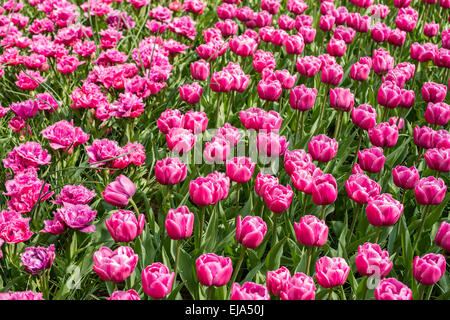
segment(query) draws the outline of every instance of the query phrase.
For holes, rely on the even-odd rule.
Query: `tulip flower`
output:
[[[104,200],[110,204],[119,207],[125,207],[134,195],[136,191],[134,183],[130,179],[123,175],[121,175],[116,178],[116,180],[108,185],[102,193]]]
[[[410,288],[398,280],[394,278],[388,278],[380,281],[378,285],[375,289],[375,300],[412,300],[412,292]]]
[[[198,279],[202,285],[210,287],[210,286],[214,286],[218,287],[226,285],[230,280],[233,270],[231,259],[229,257],[225,257],[219,256],[213,253],[202,254],[195,262]]]
[[[388,148],[395,146],[398,140],[399,135],[397,126],[390,126],[388,122],[383,122],[368,130],[369,139],[372,145],[379,147]]]
[[[266,284],[269,291],[269,292],[277,297],[280,297],[282,291],[283,292],[287,288],[289,280],[290,280],[291,276],[289,270],[285,267],[283,266],[278,269],[273,271],[268,271],[267,273],[266,280]]]
[[[252,282],[245,282],[241,287],[238,282],[234,282],[231,288],[231,295],[230,300],[271,300],[266,286],[257,284]]]
[[[317,205],[323,205],[322,210],[321,219],[323,220],[325,217],[325,206],[330,204],[334,202],[337,198],[337,184],[335,178],[330,174],[324,174],[314,179],[312,186],[312,196],[313,202]]]
[[[409,168],[408,168],[404,166],[396,166],[392,171],[393,181],[396,186],[405,189],[414,189],[418,182],[419,182],[420,176],[418,170],[413,166]]]
[[[442,102],[440,103],[430,103],[432,102],[428,103],[427,108],[424,115],[425,120],[430,124],[435,125],[446,126],[448,123],[450,119],[450,105],[447,104]]]
[[[435,170],[439,172],[446,172],[450,171],[450,149],[448,148],[430,148],[425,152],[424,156],[427,164],[430,169]]]
[[[124,210],[118,210],[112,214],[110,218],[105,220],[105,224],[113,239],[117,242],[128,242],[132,241],[138,237],[142,232],[144,228],[145,224],[145,218],[144,214],[140,214],[137,220],[135,215],[132,211]]]
[[[133,249],[130,247],[122,246],[113,251],[109,248],[103,247],[96,251],[93,256],[94,262],[93,269],[103,281],[121,282],[128,278],[134,270],[138,261],[138,255],[134,253]]]
[[[435,241],[436,245],[440,246],[445,252],[450,252],[450,223],[443,221],[440,225],[437,232],[435,236]]]
[[[378,244],[366,242],[366,243],[358,247],[358,252],[355,259],[355,264],[358,271],[361,275],[366,276],[374,276],[378,278],[378,279],[385,278],[393,267],[393,262],[389,260],[389,254],[387,250],[382,250]]]
[[[199,60],[190,64],[191,75],[193,79],[201,81],[208,79],[210,71],[210,66],[208,62],[204,60]]]
[[[366,208],[367,218],[369,223],[377,227],[384,226],[391,226],[395,224],[398,220],[403,212],[404,206],[399,201],[394,199],[390,194],[385,193],[375,196],[369,200]],[[377,239],[378,240],[376,235],[375,243]]]
[[[376,173],[382,170],[385,162],[385,157],[383,154],[383,149],[379,147],[374,146],[369,149],[359,150],[357,154],[358,154],[358,160],[359,164],[364,171],[367,171],[372,173]]]
[[[332,258],[325,256],[315,262],[316,279],[319,285],[326,289],[330,289],[330,293],[329,298],[331,297],[332,288],[343,285],[347,279],[347,277],[350,271],[350,268],[344,259],[339,257]]]
[[[180,87],[179,86],[179,91],[181,100],[193,105],[200,101],[203,89],[197,82],[195,82],[191,84],[186,84]]]
[[[168,267],[163,264],[158,262],[148,266],[142,270],[142,287],[145,293],[151,297],[155,299],[161,299],[167,296],[170,292],[172,288],[173,283],[175,276],[174,272],[170,273]]]
[[[243,219],[238,215],[236,226],[236,234],[235,236],[237,241],[247,248],[253,249],[258,247],[263,240],[267,231],[267,226],[261,217],[255,216],[247,216]]]
[[[173,185],[177,184],[181,182],[186,178],[187,172],[186,165],[180,162],[179,158],[172,158],[168,157],[161,160],[156,161],[155,168],[155,177],[158,182],[163,185]]]
[[[413,275],[415,279],[419,282],[424,285],[429,286],[434,284],[440,280],[444,274],[446,269],[446,261],[444,256],[440,254],[428,253],[422,257],[416,256],[413,261]]]
[[[338,149],[338,142],[334,139],[332,139],[327,136],[323,134],[319,134],[318,136],[312,137],[308,145],[308,149],[312,159],[321,162],[327,162],[331,160],[336,156]]]
[[[313,278],[305,274],[300,272],[295,274],[288,280],[285,288],[281,291],[280,295],[282,300],[315,300],[315,291],[316,289]]]

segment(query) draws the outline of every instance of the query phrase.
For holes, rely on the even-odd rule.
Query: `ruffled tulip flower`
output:
[[[367,171],[372,173],[376,173],[380,172],[383,168],[386,159],[383,153],[383,148],[373,146],[370,149],[358,150],[357,156],[358,154],[358,162],[362,170]]]
[[[373,108],[368,104],[363,104],[351,110],[351,118],[353,123],[357,126],[363,130],[368,130],[373,128],[376,126],[377,114],[374,108]]]
[[[175,128],[182,128],[183,122],[183,117],[180,111],[176,109],[174,110],[170,109],[166,109],[157,120],[157,126],[160,131],[164,134],[168,134],[170,129]]]
[[[450,119],[450,105],[442,102],[440,103],[428,103],[427,108],[424,115],[425,120],[430,124],[434,125],[445,126],[447,125]]]
[[[258,44],[254,39],[246,35],[239,35],[241,36],[236,36],[230,39],[229,45],[232,52],[239,56],[245,57],[253,55],[257,48]]]
[[[416,280],[423,285],[429,286],[437,283],[441,279],[445,272],[446,268],[446,261],[444,256],[440,254],[428,253],[422,257],[416,256],[413,261],[413,275]]]
[[[315,300],[315,291],[316,289],[313,278],[305,274],[300,272],[295,274],[289,279],[285,288],[281,291],[280,295],[282,300]]]
[[[444,101],[445,98],[447,93],[447,86],[445,85],[432,82],[425,82],[422,87],[422,97],[425,102],[439,103]]]
[[[138,237],[142,232],[144,228],[145,224],[145,215],[141,213],[137,219],[136,216],[132,211],[124,210],[118,210],[112,214],[110,218],[105,220],[105,224],[113,239],[117,242],[128,242],[132,241]]]
[[[170,272],[167,266],[163,264],[158,262],[148,266],[142,270],[142,287],[145,293],[154,299],[161,299],[167,296],[170,292],[172,288],[173,283],[175,276],[175,272]]]
[[[135,185],[130,179],[123,175],[121,175],[116,178],[116,180],[108,185],[102,193],[103,199],[108,203],[114,206],[121,207],[125,207],[134,195],[136,191]]]
[[[289,184],[287,187],[282,185],[274,184],[266,187],[264,195],[264,199],[267,206],[269,210],[277,214],[284,212],[290,205],[293,197],[293,193],[292,189]]]
[[[213,253],[208,253],[200,256],[196,261],[196,270],[198,279],[201,284],[208,287],[213,286],[218,287],[226,285],[230,280],[233,271],[232,260],[228,257],[219,256]]]
[[[257,88],[258,94],[261,99],[269,101],[277,101],[280,97],[282,92],[282,88],[281,83],[277,80],[262,80],[258,82]]]
[[[263,132],[258,133],[256,142],[257,146],[258,153],[261,155],[270,157],[273,156],[283,156],[289,145],[287,141],[285,136],[281,136],[271,131],[267,133]]]
[[[420,179],[418,183],[415,188],[415,194],[416,200],[419,204],[424,205],[437,205],[441,203],[444,199],[447,187],[444,181],[440,178],[436,178],[431,176],[424,178]]]
[[[336,156],[338,149],[338,142],[334,139],[330,138],[323,134],[319,134],[318,136],[312,137],[308,145],[309,154],[311,155],[312,159],[321,162],[327,162],[331,160]]]
[[[439,24],[434,22],[429,22],[431,23],[425,23],[424,26],[424,35],[430,38],[434,37],[435,36],[439,33]]]
[[[362,173],[357,173],[349,176],[349,179],[345,183],[345,187],[349,198],[359,204],[364,204],[368,203],[371,198],[378,196],[381,192],[381,186],[366,175]]]
[[[241,287],[238,282],[234,282],[231,288],[231,295],[230,300],[270,300],[270,296],[268,290],[266,286],[257,284],[252,282],[245,282]]]
[[[327,65],[326,65],[322,67],[321,71],[321,82],[327,84],[327,85],[336,86],[340,83],[343,77],[343,68],[339,64],[335,63]]]
[[[304,40],[303,36],[300,34],[296,34],[298,35],[293,35],[288,37],[285,44],[286,53],[288,54],[295,55],[299,55],[303,52],[305,43]]]
[[[49,248],[43,247],[31,247],[25,248],[25,252],[20,255],[21,263],[24,267],[26,272],[33,275],[41,275],[45,270],[50,269],[53,263],[55,256],[55,249],[53,244],[48,247]]]
[[[439,246],[446,252],[450,252],[450,223],[443,221],[440,225],[434,239],[435,243]]]
[[[367,80],[368,77],[370,73],[371,68],[366,64],[362,64],[362,63],[357,62],[352,65],[352,66],[350,70],[350,77],[354,80],[362,82],[363,81]]]
[[[375,300],[412,300],[412,292],[410,288],[398,280],[394,278],[388,278],[380,281],[374,292],[375,296]]]
[[[433,143],[433,139],[436,134],[436,133],[432,128],[425,126],[422,127],[416,126],[413,131],[413,140],[414,144],[420,148],[424,148],[427,149],[432,148],[434,147]]]
[[[191,110],[187,112],[186,113],[183,118],[183,128],[189,130],[195,134],[200,133],[205,131],[208,125],[208,120],[207,116],[205,112]]]
[[[255,180],[255,187],[254,187],[256,194],[260,196],[260,197],[264,197],[265,191],[268,186],[279,183],[278,177],[277,177],[270,175],[266,175],[259,172]]]
[[[289,271],[286,267],[283,266],[278,269],[273,271],[268,271],[267,273],[266,280],[266,284],[269,291],[269,292],[277,297],[280,297],[282,291],[283,292],[287,288],[291,275]]]
[[[366,242],[366,243],[358,247],[358,252],[355,259],[355,264],[358,271],[361,275],[369,277],[369,276],[373,276],[379,279],[384,278],[388,275],[393,266],[393,262],[389,260],[389,255],[388,251],[384,250],[377,244]]]
[[[450,171],[450,149],[448,148],[431,148],[426,151],[424,155],[427,165],[430,169],[435,170],[439,172],[445,172],[443,173]]]
[[[322,209],[321,219],[324,220],[325,216],[325,206],[330,204],[334,202],[337,198],[337,186],[336,179],[330,174],[324,174],[315,178],[312,185],[312,196],[313,202],[317,205],[323,206]]]
[[[103,247],[96,251],[93,256],[94,262],[93,269],[103,281],[121,282],[128,278],[134,270],[138,261],[138,255],[134,253],[133,249],[130,247],[122,246],[113,251],[109,248]]]
[[[312,159],[311,155],[306,152],[305,150],[301,149],[295,149],[291,151],[287,150],[285,153],[283,161],[285,171],[288,175],[292,175],[296,170],[301,169],[307,169],[313,166]]]
[[[397,126],[392,126],[386,122],[382,122],[373,128],[368,130],[369,139],[372,145],[379,147],[385,148],[389,148],[395,146],[398,140],[399,134]]]
[[[414,189],[419,181],[420,177],[419,173],[416,167],[414,166],[408,168],[404,166],[397,166],[393,168],[392,173],[393,181],[396,186],[400,188],[407,189]]]
[[[386,226],[393,226],[397,222],[401,215],[403,211],[404,207],[399,201],[394,199],[390,194],[385,193],[375,196],[369,200],[366,209],[367,218],[370,224],[377,227]],[[376,235],[374,243],[378,240]]]
[[[127,291],[123,291],[117,290],[119,291],[114,291],[111,295],[107,300],[141,300],[138,294],[134,289],[131,289]]]
[[[229,141],[226,140],[219,136],[215,136],[211,142],[206,142],[203,154],[205,160],[210,163],[223,163],[229,157],[231,150]]]
[[[327,45],[327,53],[335,57],[341,57],[346,54],[346,49],[347,49],[345,41],[333,38],[332,37]]]
[[[351,93],[350,89],[346,88],[333,88],[335,89],[330,89],[330,106],[336,110],[346,112],[350,111],[353,107],[354,103],[354,94]]]
[[[186,84],[180,87],[179,86],[179,91],[181,100],[193,105],[200,101],[203,89],[197,82],[195,82],[191,84]]]
[[[191,130],[186,129],[182,128],[171,128],[166,136],[167,148],[168,146],[169,150],[180,155],[190,152],[194,145],[196,141],[196,137]]]
[[[330,299],[331,297],[332,288],[343,285],[346,281],[348,275],[350,271],[350,268],[344,259],[339,257],[329,258],[331,257],[324,256],[315,263],[316,279],[319,285],[326,289],[330,289]]]
[[[320,59],[318,57],[312,56],[306,56],[304,57],[300,57],[297,59],[296,68],[300,75],[307,77],[311,77],[315,75],[320,71],[321,63]]]
[[[320,220],[314,216],[310,215],[306,215],[301,218],[300,219],[299,223],[294,223],[294,228],[297,240],[297,241],[303,245],[311,247],[312,246],[321,247],[326,243],[328,235],[328,228],[324,220]]]
[[[167,157],[161,160],[158,160],[155,165],[155,177],[158,183],[165,185],[174,185],[179,183],[183,181],[186,177],[187,173],[187,169],[185,164],[181,162],[178,158]]]

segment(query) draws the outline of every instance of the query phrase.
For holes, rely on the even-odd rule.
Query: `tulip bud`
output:
[[[193,79],[201,81],[208,79],[210,71],[210,66],[208,62],[204,60],[197,60],[199,61],[192,62],[190,65],[191,75]]]
[[[318,91],[314,88],[307,88],[304,84],[294,87],[290,92],[289,103],[292,108],[301,111],[305,111],[310,109],[314,106],[316,98]]]
[[[247,216],[243,219],[238,215],[236,226],[236,240],[244,246],[248,248],[253,249],[259,246],[263,240],[265,235],[267,231],[267,226],[265,222],[260,217],[256,216]]]
[[[177,158],[172,158],[168,157],[157,161],[155,165],[155,177],[158,182],[163,185],[174,185],[179,183],[183,181],[186,177],[187,172],[186,165]]]
[[[374,146],[369,149],[359,150],[357,154],[358,156],[358,162],[361,167],[364,171],[367,171],[372,173],[376,173],[382,170],[385,162],[385,157],[383,154],[383,149],[379,147]]]
[[[351,110],[353,108],[354,104],[354,96],[348,88],[333,88],[335,89],[330,89],[330,103],[331,107],[339,111],[347,112]]]
[[[330,174],[325,174],[315,178],[312,185],[312,198],[313,202],[317,205],[327,205],[333,203],[337,198],[337,184],[335,178]]]

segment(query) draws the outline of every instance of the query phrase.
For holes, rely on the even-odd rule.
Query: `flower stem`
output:
[[[207,300],[212,300],[213,296],[214,288],[214,286],[209,286],[207,290]]]
[[[309,246],[308,249],[308,257],[306,270],[305,274],[309,275],[310,267],[311,263],[312,255],[313,246]]]
[[[419,243],[423,229],[426,218],[430,210],[431,206],[429,205],[428,204],[425,208],[420,226],[419,227],[418,235],[416,240],[414,244],[413,250],[413,254],[416,251],[418,243]]]
[[[326,207],[324,204],[321,209],[321,218],[319,219],[323,220],[325,219],[325,215]]]
[[[179,259],[179,255],[181,244],[181,240],[179,239],[178,238],[176,248],[176,252],[174,266],[174,275],[175,273],[174,280],[176,284],[177,279],[178,263]]]
[[[236,216],[239,212],[239,190],[240,184],[238,183],[237,182],[236,198]]]
[[[381,229],[381,226],[377,226],[376,229],[376,233],[374,238],[373,243],[377,243],[380,233]]]
[[[240,256],[237,264],[235,269],[234,270],[230,283],[230,295],[231,293],[231,287],[235,281],[239,272],[241,266],[244,258],[245,257],[245,253],[247,248],[244,246],[242,246],[242,248]]]
[[[277,222],[278,214],[274,213],[273,222],[273,229],[272,238],[271,247],[275,247],[274,246],[277,240]]]

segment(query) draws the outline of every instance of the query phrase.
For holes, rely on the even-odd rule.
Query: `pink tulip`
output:
[[[424,285],[430,286],[436,283],[441,279],[445,272],[446,268],[446,261],[444,256],[440,254],[428,253],[422,257],[416,256],[413,261],[413,275],[415,279],[419,282]]]
[[[114,291],[111,295],[107,300],[141,300],[138,294],[134,289],[131,289],[127,291],[123,291],[117,290],[119,291]]]
[[[364,171],[367,171],[372,173],[376,173],[382,170],[385,162],[385,157],[383,154],[383,149],[379,147],[374,146],[369,149],[359,150],[357,154],[358,158],[358,162],[361,167]]]
[[[203,155],[206,161],[210,163],[223,163],[229,156],[231,151],[230,148],[230,143],[226,140],[220,137],[216,136],[211,142],[206,142],[204,150]]]
[[[372,26],[371,31],[371,37],[375,42],[379,43],[386,42],[388,39],[390,28],[383,23],[377,22]]]
[[[155,168],[155,177],[158,182],[163,185],[173,185],[177,184],[181,182],[186,178],[187,172],[186,165],[177,158],[172,158],[168,157],[161,160],[156,161]]]
[[[217,92],[227,92],[231,90],[232,83],[233,79],[231,74],[229,72],[225,71],[217,71],[212,74],[210,82],[210,87],[212,91]]]
[[[367,79],[370,73],[370,67],[366,64],[364,64],[357,62],[354,64],[353,64],[350,70],[350,77],[354,80],[363,82],[362,81],[368,80]]]
[[[345,41],[333,38],[332,37],[327,45],[327,53],[335,57],[341,57],[346,54],[345,53],[347,48],[346,49],[346,45]]]
[[[388,108],[395,108],[399,106],[402,100],[402,93],[401,88],[394,84],[394,83],[386,81],[380,87],[377,94],[377,102],[381,105]]]
[[[308,149],[311,156],[314,160],[321,162],[327,162],[331,160],[336,156],[338,149],[338,142],[334,139],[330,138],[323,134],[319,134],[318,136],[312,137],[308,145]]]
[[[217,7],[217,14],[219,18],[223,20],[228,19],[232,19],[236,17],[238,10],[238,9],[235,4],[223,3]]]
[[[337,198],[337,184],[335,178],[330,174],[324,174],[315,178],[311,187],[312,191],[312,199],[315,205],[328,205],[334,202]]]
[[[389,273],[393,266],[393,262],[389,260],[389,255],[388,251],[384,250],[377,244],[366,242],[366,243],[358,247],[358,252],[355,259],[355,264],[358,271],[361,275],[366,276],[374,276],[378,278],[385,278]]]
[[[291,277],[287,283],[286,287],[282,290],[280,294],[282,300],[315,300],[315,291],[316,289],[313,278],[309,276],[302,273],[296,273]]]
[[[158,129],[164,134],[168,134],[170,129],[175,128],[182,128],[183,118],[180,111],[176,109],[174,110],[168,109],[164,111],[158,119],[157,122]]]
[[[427,149],[433,147],[433,139],[436,133],[432,128],[425,126],[421,127],[418,126],[414,127],[413,136],[413,141],[416,146]]]
[[[401,89],[401,100],[399,105],[397,106],[399,107],[406,108],[410,108],[414,105],[415,101],[415,94],[413,90],[411,90]]]
[[[292,201],[293,196],[293,192],[289,184],[285,187],[286,186],[275,184],[266,187],[264,195],[264,199],[267,206],[269,210],[277,214],[283,212],[288,209]]]
[[[408,168],[404,166],[396,166],[392,171],[392,175],[394,184],[398,187],[405,189],[414,189],[418,182],[419,182],[420,176],[418,171],[415,166]]]
[[[258,45],[258,43],[252,38],[246,35],[239,35],[241,36],[236,36],[231,39],[229,43],[230,49],[232,52],[239,56],[247,57],[248,56],[252,56],[256,50]]]
[[[429,102],[428,105],[424,115],[425,120],[430,124],[444,126],[446,126],[450,119],[450,105],[447,104],[442,102],[440,103],[433,103]]]
[[[285,30],[285,31],[289,31],[293,29],[295,25],[295,20],[289,16],[287,15],[280,15],[278,19],[278,24],[279,28]]]
[[[145,224],[145,214],[140,214],[137,220],[135,215],[132,211],[124,210],[118,210],[112,214],[110,218],[105,220],[105,224],[113,239],[117,242],[128,242],[132,241],[138,237],[142,232],[144,228]]]
[[[398,28],[396,28],[390,30],[388,36],[388,43],[395,46],[403,46],[406,40],[406,35],[408,34],[404,31]]]
[[[286,53],[294,55],[299,55],[303,52],[304,48],[304,44],[305,44],[303,36],[300,34],[296,34],[298,35],[293,35],[288,37],[285,44]]]
[[[191,131],[195,134],[203,132],[206,130],[208,124],[208,120],[207,116],[205,112],[189,110],[184,116],[183,119],[183,128]]]
[[[415,197],[417,202],[422,205],[436,205],[440,204],[443,200],[446,193],[447,187],[444,181],[440,178],[436,178],[431,176],[424,178],[420,179],[414,190],[415,190]]]
[[[217,189],[217,185],[212,179],[203,177],[198,178],[190,181],[189,187],[189,191],[190,197],[193,202],[199,206],[205,206],[217,203],[220,199],[220,195]]]
[[[370,224],[377,226],[391,226],[395,224],[398,220],[403,212],[404,206],[399,201],[394,199],[390,194],[385,193],[375,196],[369,201],[366,208],[367,218]]]
[[[190,104],[195,104],[200,101],[203,89],[197,82],[195,82],[191,84],[186,84],[180,87],[179,86],[180,99]]]
[[[356,31],[354,29],[345,27],[342,25],[340,25],[336,27],[333,32],[333,38],[337,39],[338,40],[343,40],[346,44],[350,44],[354,40],[356,33]]]
[[[185,239],[189,238],[192,234],[193,230],[194,218],[194,213],[190,212],[187,206],[182,206],[176,209],[170,209],[167,214],[165,222],[165,228],[168,235],[170,239],[175,240]]]
[[[314,106],[316,98],[318,91],[314,88],[308,88],[302,84],[293,88],[290,92],[289,103],[292,108],[301,111],[305,111],[310,109]]]
[[[335,287],[340,286],[344,284],[350,271],[350,268],[344,259],[339,257],[332,258],[325,256],[315,262],[316,279],[319,285],[326,289]]]
[[[425,23],[424,26],[424,35],[430,38],[434,37],[435,36],[439,33],[439,24],[434,22],[429,22],[431,23]]]
[[[435,55],[438,48],[436,44],[428,43],[420,44],[416,42],[411,45],[410,50],[410,58],[419,62],[427,62],[433,60]]]
[[[360,128],[364,130],[368,130],[373,128],[376,126],[377,114],[375,110],[368,104],[363,104],[351,110],[351,118],[353,123]]]
[[[226,161],[226,172],[228,177],[230,177],[230,180],[234,181],[238,183],[243,183],[249,181],[252,177],[255,165],[250,158],[246,157],[236,157]]]
[[[192,132],[191,130],[180,128],[172,128],[166,136],[167,147],[173,152],[181,155],[187,153],[192,149],[194,145],[196,140],[196,136]]]
[[[257,138],[257,147],[259,154],[266,156],[282,156],[288,148],[289,144],[287,141],[285,136],[280,136],[272,131],[268,133],[262,132],[258,133]]]
[[[114,206],[120,207],[124,207],[129,203],[129,199],[133,197],[136,191],[134,183],[130,179],[123,175],[119,175],[114,182],[110,183],[105,189],[102,193],[102,195],[105,201]]]
[[[241,138],[241,136],[238,129],[228,123],[225,123],[224,126],[217,128],[216,136],[215,138],[219,139],[219,138],[227,141],[230,145],[230,146],[234,146],[238,143]]]
[[[93,256],[94,262],[93,269],[103,281],[122,282],[130,276],[136,267],[138,260],[138,255],[134,253],[132,247],[122,246],[113,251],[109,248],[103,247],[96,251]]]
[[[375,300],[412,300],[412,292],[410,288],[401,282],[394,278],[388,278],[380,281],[378,285],[375,289]],[[397,1],[399,0],[394,0]]]
[[[320,220],[314,216],[310,215],[306,215],[301,218],[300,219],[299,223],[294,223],[294,228],[297,240],[300,244],[307,246],[312,246],[321,247],[326,243],[328,235],[328,228],[324,220]]]
[[[390,55],[388,51],[386,51],[381,48],[375,51],[374,50],[372,64],[373,62],[373,68],[374,72],[378,75],[381,75],[386,73],[394,67],[394,58]]]
[[[309,44],[314,42],[317,30],[311,26],[307,25],[303,25],[296,29],[298,30],[298,35],[301,35],[303,38],[305,43],[308,44]]]
[[[307,56],[303,57],[299,57],[297,61],[296,67],[298,72],[303,76],[307,77],[311,77],[315,75],[319,72],[321,66],[321,62],[320,59],[314,56]]]
[[[236,240],[244,246],[248,248],[253,249],[259,246],[263,240],[266,234],[267,230],[267,226],[265,222],[260,217],[256,216],[247,216],[243,219],[238,215],[236,226]]]
[[[348,88],[333,88],[335,89],[330,89],[330,106],[335,109],[339,111],[339,110],[345,112],[351,111],[353,107],[354,103],[354,96]]]
[[[264,81],[266,80],[262,80],[258,82],[257,88],[258,94],[261,99],[269,101],[275,101],[279,99],[281,95],[282,91],[282,87],[280,82],[278,80],[270,81],[272,80]]]
[[[291,75],[288,70],[284,69],[285,70],[276,70],[274,73],[275,78],[281,83],[282,89],[291,89],[294,85],[297,79],[297,75]]]
[[[435,170],[439,172],[446,172],[450,171],[450,148],[430,148],[425,152],[424,156],[427,164],[430,169]]]
[[[349,175],[349,179],[345,183],[345,187],[349,198],[357,203],[361,204],[365,204],[369,202],[369,200],[381,193],[381,186],[366,175],[362,173],[355,174]]]
[[[192,62],[190,65],[191,75],[193,79],[201,81],[208,79],[210,72],[210,66],[208,62],[204,60],[197,60],[199,61]]]
[[[311,163],[310,165],[304,168],[297,168],[293,171],[291,175],[291,179],[295,188],[296,189],[307,194],[312,194],[312,187],[315,179],[323,175],[323,173],[320,168],[316,168],[314,164]]]
[[[384,122],[379,124],[373,128],[368,130],[369,139],[372,145],[379,147],[388,148],[395,146],[398,140],[399,135],[397,126],[390,126],[388,122]]]
[[[213,253],[208,253],[200,256],[196,261],[196,268],[198,279],[201,284],[205,286],[213,286],[218,287],[226,285],[229,281],[231,277],[233,270],[231,258],[227,257],[219,256]]]
[[[435,236],[435,241],[436,245],[440,246],[445,252],[450,252],[450,223],[443,221],[440,225],[438,230]]]
[[[335,23],[335,17],[331,15],[322,15],[324,16],[320,16],[319,23],[319,28],[323,31],[331,31]]]
[[[230,300],[270,300],[270,296],[268,290],[266,286],[257,284],[252,282],[246,282],[241,286],[236,282],[231,286],[231,291]]]
[[[282,266],[282,267],[276,270],[267,272],[266,280],[266,284],[268,289],[270,293],[278,297],[280,297],[281,292],[285,290],[291,277],[289,270],[286,267]]]
[[[440,84],[432,82],[425,82],[422,87],[422,97],[425,102],[439,103],[443,101],[445,99],[447,92],[447,86],[445,85]]]
[[[161,299],[167,296],[171,291],[175,275],[175,273],[169,271],[168,267],[163,264],[158,262],[148,266],[142,270],[142,287],[145,293],[151,297],[155,299]]]
[[[336,86],[341,82],[343,75],[343,67],[336,63],[333,64],[322,66],[321,81],[322,82],[329,85]]]
[[[278,177],[277,177],[270,175],[265,175],[260,172],[259,172],[255,180],[255,193],[261,197],[264,197],[265,191],[267,187],[274,184],[278,184]]]

